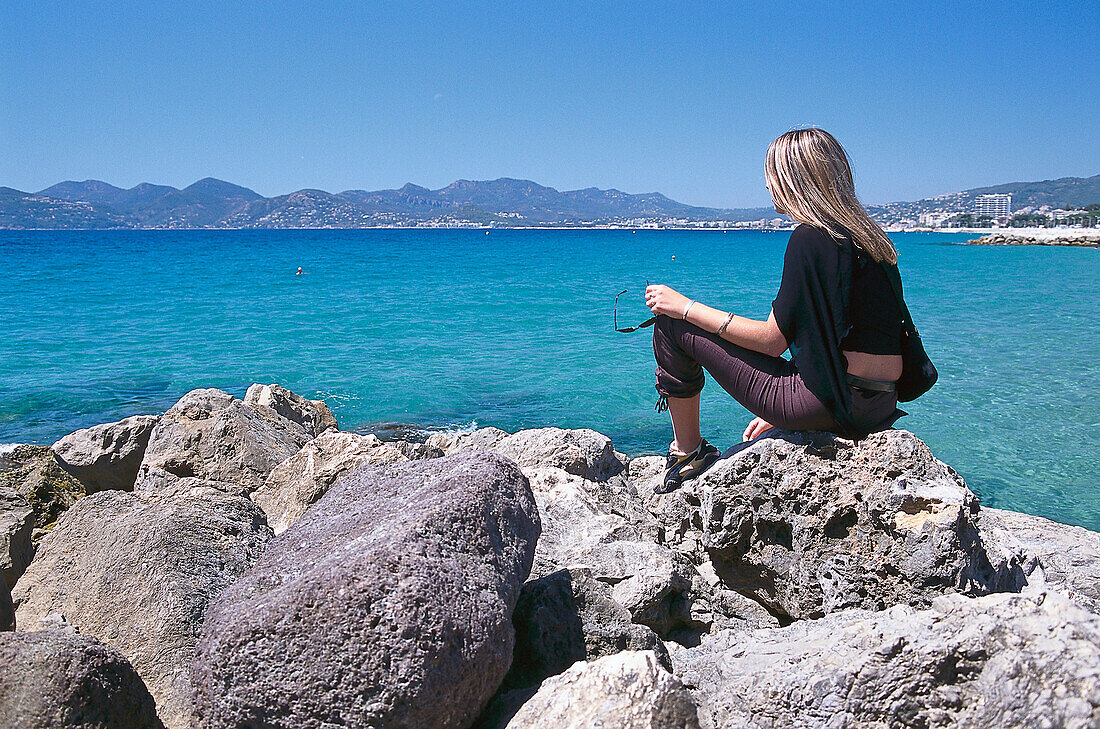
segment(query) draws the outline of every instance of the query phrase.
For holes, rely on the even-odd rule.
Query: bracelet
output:
[[[683,314],[682,319],[686,321],[689,312],[696,302],[695,300],[691,300],[686,306]]]
[[[721,337],[725,332],[728,326],[731,322],[735,315],[732,313],[730,313],[721,327],[717,330],[716,335]]]

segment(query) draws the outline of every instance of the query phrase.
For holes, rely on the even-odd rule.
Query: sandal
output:
[[[702,473],[720,458],[720,452],[703,438],[699,446],[689,454],[683,455],[674,454],[670,451],[666,458],[666,467],[662,483],[655,488],[654,492],[658,494],[668,493],[680,487],[685,481],[693,479]]]

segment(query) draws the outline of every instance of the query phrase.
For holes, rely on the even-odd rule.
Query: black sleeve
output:
[[[793,342],[797,333],[800,314],[804,316],[813,306],[809,276],[812,270],[811,249],[809,237],[805,226],[800,226],[791,235],[785,252],[782,277],[778,293],[772,304],[772,310],[778,327],[788,343]]]

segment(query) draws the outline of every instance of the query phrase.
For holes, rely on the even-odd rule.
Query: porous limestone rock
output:
[[[1062,524],[1037,516],[997,509],[983,508],[979,515],[979,528],[992,560],[998,559],[1019,571],[1019,589],[1057,590],[1067,595],[1084,608],[1096,614],[1100,614],[1100,533],[1079,527]]]
[[[139,676],[119,652],[91,637],[69,632],[43,631],[39,632],[0,633],[0,664],[3,668],[3,678],[0,682],[0,726],[11,729],[164,729],[155,712],[153,700]]]
[[[153,428],[159,420],[159,416],[132,416],[117,422],[103,424],[76,431],[60,439],[50,447],[60,466],[82,483],[88,493],[109,489],[132,490]]]
[[[1007,577],[993,570],[975,525],[979,502],[956,472],[933,457],[926,445],[905,430],[874,433],[856,444],[824,433],[786,433],[774,431],[738,453],[720,461],[686,488],[651,502],[669,544],[692,555],[696,565],[710,560],[722,586],[753,597],[781,617],[801,620],[852,607],[879,609],[902,603],[926,607],[934,596],[947,592],[979,594],[1006,588]]]
[[[623,652],[591,662],[579,662],[563,673],[546,680],[531,699],[527,700],[507,725],[508,729],[589,729],[593,727],[614,727],[618,729],[699,729],[697,709],[691,696],[679,681],[662,667],[652,652]]]
[[[23,573],[33,556],[32,537],[34,526],[34,512],[30,505],[15,489],[0,486],[0,581],[6,589],[12,588]]]
[[[375,435],[358,435],[353,433],[330,431],[309,442],[297,453],[276,466],[268,475],[264,484],[252,494],[252,500],[261,506],[267,515],[269,523],[276,535],[280,534],[303,514],[341,477],[365,465],[401,462],[408,460],[398,448],[382,442]]]
[[[432,460],[364,467],[340,480],[290,528],[275,539],[253,569],[210,604],[193,672],[199,726],[209,729],[244,726],[307,729],[339,725],[446,729],[469,726],[492,696],[510,666],[514,637],[511,615],[532,561],[540,520],[526,479],[515,465],[496,454],[473,451]]]
[[[1030,595],[1000,594],[975,599],[955,594],[936,597],[925,611],[902,604],[881,612],[849,610],[779,628],[749,632],[726,632],[704,639],[702,646],[673,653],[675,672],[698,700],[703,724],[718,729],[832,727],[875,729],[882,727],[956,727],[960,729],[1004,729],[1050,727],[1085,729],[1100,726],[1100,619],[1055,593]]]
[[[240,576],[260,554],[271,535],[262,510],[248,499],[207,488],[180,489],[155,495],[110,490],[87,496],[70,509],[41,543],[35,558],[13,592],[20,630],[35,630],[48,624],[57,613],[84,634],[96,636],[122,652],[143,679],[156,700],[160,716],[170,729],[188,727],[191,709],[190,668],[205,609],[211,598]]]
[[[153,431],[139,470],[135,490],[153,492],[165,489],[180,479],[192,478],[203,484],[234,494],[247,495],[261,486],[269,473],[282,461],[298,452],[313,437],[302,425],[283,417],[270,408],[262,413],[225,392],[213,388],[190,391],[164,414]]]
[[[30,506],[34,513],[34,530],[31,540],[35,546],[60,516],[86,493],[84,485],[61,468],[48,446],[19,445],[6,454],[8,467],[0,471],[0,488],[14,489]]]
[[[256,383],[247,388],[244,400],[245,405],[262,412],[262,408],[268,408],[284,418],[300,425],[313,437],[338,428],[336,418],[323,400],[309,400],[277,384],[264,385]]]

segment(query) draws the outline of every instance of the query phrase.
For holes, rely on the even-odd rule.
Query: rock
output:
[[[269,473],[282,461],[298,452],[312,437],[301,424],[286,419],[268,407],[261,413],[219,389],[190,391],[163,415],[153,431],[139,470],[135,490],[153,492],[163,490],[179,479],[194,478],[206,485],[234,494],[247,495],[261,486]]]
[[[926,607],[934,596],[952,591],[980,594],[1003,588],[1006,576],[994,572],[976,529],[978,502],[958,474],[935,458],[923,443],[906,431],[876,432],[856,445],[827,434],[776,432],[717,464],[683,490],[657,504],[674,506],[672,515],[659,516],[670,544],[683,551],[695,550],[692,562],[710,561],[722,587],[749,595],[785,620],[811,618],[851,607],[881,609],[900,603]]]
[[[760,606],[741,596],[721,594],[701,577],[687,557],[653,541],[658,531],[655,520],[645,512],[640,500],[627,485],[614,481],[593,482],[557,468],[532,468],[527,471],[542,518],[543,532],[536,550],[534,577],[541,577],[563,569],[575,574],[582,569],[593,579],[609,586],[608,598],[626,611],[632,622],[649,627],[662,638],[694,643],[702,631],[741,624],[762,627],[776,622]],[[614,620],[607,628],[613,635],[622,633]],[[590,628],[598,624],[598,619],[589,620]]]
[[[654,489],[662,480],[666,458],[659,456],[641,456],[630,460],[628,466],[628,481],[631,487],[643,501],[648,502],[654,495]]]
[[[160,417],[154,416],[132,416],[117,422],[104,424],[76,431],[55,442],[51,449],[60,466],[83,484],[87,493],[110,489],[132,490],[151,434]]]
[[[516,631],[516,641],[512,666],[502,686],[501,692],[538,685],[547,677],[561,673],[578,661],[591,660],[629,650],[637,651],[652,650],[662,664],[671,670],[667,649],[650,627],[633,623],[630,612],[612,598],[612,586],[596,579],[587,567],[560,570],[527,583],[523,587],[513,618]]]
[[[543,527],[535,558],[534,576],[543,576],[575,562],[578,558],[603,544],[619,540],[641,541],[647,531],[655,534],[654,521],[650,516],[647,526],[640,528],[623,517],[613,513],[599,501],[597,484],[558,468],[528,468],[526,472],[542,517]]]
[[[927,611],[901,605],[879,612],[850,610],[776,629],[718,634],[698,647],[673,654],[677,676],[694,692],[703,720],[718,729],[749,727],[955,727],[966,729],[1100,726],[1100,620],[1057,594],[1020,595],[1000,594],[975,599],[953,594],[935,598]]]
[[[652,652],[624,652],[592,662],[580,662],[561,675],[546,680],[535,695],[523,705],[507,725],[509,729],[588,729],[592,727],[614,727],[618,729],[699,729],[696,707],[690,695],[677,679],[660,666]]]
[[[259,489],[252,494],[253,501],[260,505],[268,516],[268,521],[275,534],[282,533],[328,490],[340,477],[365,465],[401,462],[408,460],[398,449],[379,440],[376,436],[330,431],[309,442],[297,453],[276,466]]]
[[[48,446],[19,445],[8,453],[9,468],[0,471],[0,489],[15,489],[30,506],[34,513],[34,531],[32,541],[35,545],[65,511],[85,495],[85,487],[60,467]]]
[[[14,450],[25,444],[19,444],[7,443],[5,444],[0,444],[0,471],[6,470],[14,466],[13,457]]]
[[[441,457],[446,454],[440,449],[425,443],[400,440],[394,441],[382,441],[388,445],[396,449],[409,460],[422,460]]]
[[[14,607],[9,589],[6,583],[0,580],[0,631],[14,631],[16,628],[16,619]]]
[[[199,725],[208,729],[243,726],[312,728],[339,725],[448,728],[469,726],[497,689],[511,663],[514,634],[510,619],[523,582],[530,569],[540,522],[526,478],[513,464],[493,453],[463,452],[439,459],[365,467],[343,478],[271,545],[252,570],[210,604],[193,672]]]
[[[553,427],[519,431],[496,442],[491,448],[515,461],[523,470],[538,468],[558,468],[591,481],[604,481],[625,471],[627,466],[625,457],[615,451],[608,437],[590,429],[567,430]]]
[[[448,454],[464,450],[493,450],[504,455],[519,464],[526,474],[533,469],[556,468],[591,481],[601,482],[625,473],[629,461],[625,455],[614,450],[610,438],[591,429],[571,430],[553,427],[524,430],[510,435],[502,430],[490,427],[476,430],[470,433],[437,433],[428,438],[426,445]]]
[[[992,560],[994,552],[1011,569],[1019,569],[1019,584],[1015,589],[1054,589],[1065,594],[1092,613],[1100,614],[1100,534],[1080,527],[1061,524],[1036,516],[996,509],[982,508],[979,517],[979,526],[983,541],[988,547]]]
[[[487,427],[468,432],[462,432],[448,431],[435,433],[428,437],[425,445],[430,448],[437,449],[444,455],[464,450],[488,450],[509,435],[506,431],[493,427]]]
[[[529,687],[501,692],[494,698],[474,723],[471,729],[505,729],[512,718],[518,711],[538,690],[538,684]]]
[[[2,574],[0,581],[6,589],[12,588],[23,573],[33,556],[32,537],[35,522],[33,510],[26,500],[14,489],[0,486],[0,570]]]
[[[155,495],[110,490],[87,496],[70,509],[40,545],[37,555],[13,592],[20,629],[36,630],[58,613],[83,633],[98,637],[123,653],[145,681],[156,700],[160,716],[169,727],[187,728],[191,711],[189,670],[208,601],[243,573],[260,554],[271,534],[260,508],[248,500],[206,487]]]
[[[244,401],[245,405],[254,409],[269,408],[280,416],[300,425],[313,437],[338,428],[336,419],[324,401],[306,399],[277,384],[264,385],[254,384],[247,389]]]
[[[27,633],[0,633],[0,663],[4,668],[4,676],[0,684],[0,725],[8,729],[163,729],[155,713],[153,700],[141,679],[121,654],[91,637],[50,631]]]

